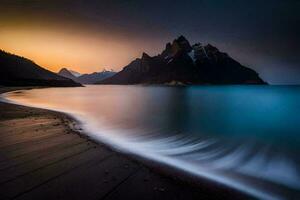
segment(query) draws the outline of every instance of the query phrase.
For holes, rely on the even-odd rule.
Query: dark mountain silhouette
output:
[[[173,85],[208,84],[266,84],[255,71],[240,64],[225,53],[221,52],[215,47],[209,44],[205,45],[198,43],[191,46],[188,40],[185,37],[181,36],[171,43],[167,43],[165,48],[161,54],[153,57],[143,53],[142,57],[135,60],[123,68],[123,70],[111,77],[99,82],[99,84],[169,84]]]
[[[62,87],[81,86],[81,84],[77,83],[72,80],[62,77],[39,66],[32,61],[23,57],[11,54],[4,51],[0,50],[0,85],[7,86],[55,86]]]
[[[116,74],[116,72],[110,71],[105,70],[105,69],[101,72],[96,72],[89,74],[84,74],[78,77],[74,76],[75,75],[71,72],[72,71],[65,68],[62,68],[59,72],[58,74],[64,77],[69,78],[79,83],[84,84],[94,84],[100,81],[110,77]]]
[[[63,68],[58,72],[58,76],[59,75],[66,78],[71,79],[75,81],[77,77],[72,74],[74,73],[71,73],[71,71],[65,68]]]

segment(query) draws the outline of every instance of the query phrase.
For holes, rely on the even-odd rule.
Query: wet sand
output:
[[[104,145],[93,141],[72,129],[76,122],[66,115],[52,111],[9,104],[0,102],[0,199],[26,199],[30,200],[39,199],[77,199],[94,200],[107,199],[115,200],[122,199],[166,199],[170,200],[175,199],[250,199],[249,197],[227,187],[188,175],[150,161],[117,152]],[[21,88],[0,88],[0,93],[15,90]]]

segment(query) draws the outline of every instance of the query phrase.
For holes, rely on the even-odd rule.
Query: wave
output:
[[[114,148],[123,152],[137,155],[181,170],[188,173],[220,183],[246,193],[260,199],[286,199],[292,195],[299,195],[300,185],[299,167],[294,159],[290,155],[280,151],[276,153],[271,143],[266,145],[254,140],[235,139],[211,135],[182,133],[165,127],[156,126],[150,127],[137,124],[124,128],[122,121],[118,120],[118,123],[107,124],[99,115],[95,116],[84,110],[79,110],[38,103],[29,103],[33,101],[24,100],[26,92],[17,94],[23,98],[17,98],[11,93],[5,94],[1,100],[22,105],[31,106],[53,110],[66,113],[72,116],[80,122],[80,126],[83,132],[87,134],[94,139],[107,144]]]

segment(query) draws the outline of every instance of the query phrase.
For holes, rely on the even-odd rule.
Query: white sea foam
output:
[[[188,173],[215,181],[244,192],[260,199],[286,199],[287,195],[300,190],[299,165],[283,152],[274,152],[270,155],[271,148],[267,145],[260,145],[254,140],[245,141],[238,139],[236,144],[235,140],[229,141],[222,137],[206,134],[188,134],[172,130],[167,127],[160,127],[174,118],[172,113],[171,118],[167,118],[167,122],[162,118],[151,118],[150,122],[151,126],[144,126],[139,125],[145,120],[139,115],[144,113],[144,105],[134,104],[135,109],[139,112],[132,112],[132,109],[126,108],[128,102],[136,100],[134,99],[127,99],[114,93],[111,95],[104,86],[100,92],[96,87],[99,94],[95,95],[95,87],[75,89],[49,89],[25,91],[21,93],[10,93],[3,95],[1,100],[23,105],[49,109],[66,113],[71,115],[81,123],[83,131],[91,137],[101,142],[105,143],[118,150],[128,153],[133,154],[165,164],[182,170]],[[121,105],[116,105],[112,108],[106,105],[101,108],[101,103],[108,102],[107,95],[110,101],[122,101]],[[129,89],[126,94],[134,94],[135,98],[139,98],[139,94]],[[178,129],[182,129],[181,121],[177,122],[173,125]],[[99,104],[91,105],[94,101],[89,99],[88,97],[96,99]],[[157,108],[154,104],[148,112],[154,112]],[[126,119],[132,117],[133,121]],[[73,94],[74,90],[81,90],[76,92]],[[107,123],[112,120],[115,123]],[[165,109],[163,106],[158,108]],[[84,91],[89,89],[93,91]],[[118,92],[122,92],[117,88]],[[177,109],[176,105],[173,109]],[[122,116],[121,120],[118,116]],[[156,125],[152,126],[152,122]],[[62,97],[66,98],[61,100]]]

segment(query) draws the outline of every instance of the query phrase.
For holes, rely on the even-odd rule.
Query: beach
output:
[[[27,107],[0,102],[0,199],[126,199],[251,199],[249,197],[222,185],[186,174],[174,169],[130,155],[115,151],[104,144],[92,140],[83,134],[75,131],[72,127],[76,127],[76,121],[64,114],[47,110]],[[21,89],[22,88],[0,88],[0,93]]]

